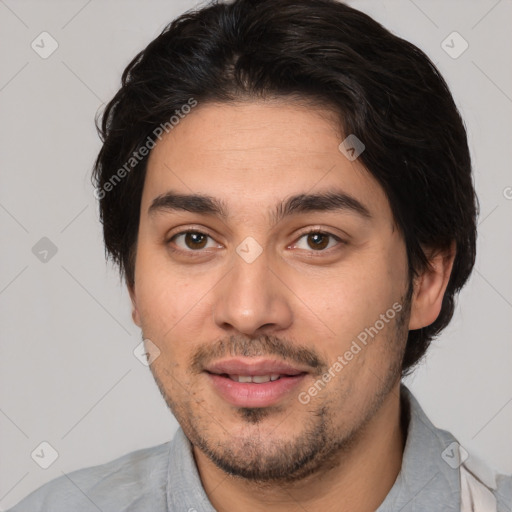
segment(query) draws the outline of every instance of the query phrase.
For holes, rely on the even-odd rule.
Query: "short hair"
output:
[[[141,199],[148,155],[140,151],[178,110],[191,102],[229,102],[276,97],[286,99],[301,98],[314,104],[327,105],[339,120],[340,134],[353,134],[365,144],[365,150],[358,158],[385,191],[396,224],[405,240],[410,280],[428,267],[428,260],[423,249],[445,250],[455,241],[457,252],[438,318],[429,326],[409,331],[402,367],[402,375],[406,376],[424,355],[431,341],[452,319],[456,296],[470,275],[475,261],[478,202],[474,189],[465,127],[445,80],[428,57],[416,46],[393,34],[367,15],[336,0],[236,0],[230,3],[213,2],[185,13],[167,25],[157,37],[129,63],[122,75],[122,86],[95,121],[103,144],[95,162],[92,176],[103,228],[106,256],[114,262],[130,287],[133,283]]]

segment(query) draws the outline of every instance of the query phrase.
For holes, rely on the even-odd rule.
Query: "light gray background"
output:
[[[149,371],[131,353],[140,340],[139,330],[132,324],[128,296],[114,269],[104,263],[100,225],[89,179],[91,167],[100,145],[92,120],[98,108],[116,93],[124,67],[172,18],[195,5],[195,1],[43,1],[0,0],[0,124],[1,158],[0,217],[1,233],[0,272],[0,509],[6,509],[46,481],[78,468],[103,463],[130,451],[170,440],[177,424],[161,398]],[[407,382],[435,424],[452,432],[470,454],[480,457],[502,472],[512,473],[512,342],[512,270],[510,265],[512,202],[512,104],[511,33],[512,4],[511,0],[447,1],[359,1],[349,3],[368,13],[396,33],[418,45],[432,58],[448,81],[467,124],[474,163],[476,187],[481,203],[477,264],[473,275],[462,294],[453,320],[440,339],[433,344],[426,362]],[[41,469],[29,455],[43,441],[50,442],[60,456],[48,469]],[[43,30],[49,32],[60,46],[51,56],[43,60],[30,46]],[[446,53],[440,43],[455,30],[470,44],[468,50],[455,60]],[[44,236],[57,245],[58,253],[44,264],[30,250]]]

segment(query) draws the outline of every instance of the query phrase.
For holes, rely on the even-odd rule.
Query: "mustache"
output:
[[[277,356],[283,360],[311,368],[313,374],[321,375],[327,371],[328,365],[322,361],[318,354],[312,349],[303,345],[281,340],[275,337],[267,335],[252,339],[232,335],[229,338],[220,340],[214,343],[206,343],[200,346],[189,359],[189,366],[193,374],[200,374],[207,365],[215,361],[229,356],[233,357],[238,356],[250,357],[265,356]]]

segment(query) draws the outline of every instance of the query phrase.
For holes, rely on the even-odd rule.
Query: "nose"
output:
[[[269,263],[264,250],[255,260],[249,263],[236,254],[233,259],[233,266],[225,277],[214,290],[213,317],[216,324],[224,330],[238,332],[250,336],[257,336],[270,331],[276,331],[287,328],[292,324],[293,316],[290,301],[292,293],[279,277],[278,271],[269,267]]]

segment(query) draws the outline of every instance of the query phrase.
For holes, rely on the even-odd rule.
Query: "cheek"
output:
[[[318,275],[313,279],[298,276],[294,289],[299,297],[303,297],[309,311],[305,310],[306,318],[315,317],[315,322],[320,331],[327,335],[322,344],[329,353],[330,360],[344,353],[354,339],[359,335],[364,339],[365,330],[375,326],[376,322],[379,333],[377,339],[385,338],[394,321],[389,319],[395,316],[394,304],[400,301],[406,287],[405,274],[406,276],[405,263],[402,253],[391,246],[374,246],[349,262],[329,275]],[[381,315],[387,314],[386,321],[382,326]]]
[[[162,340],[185,313],[186,301],[186,295],[190,285],[180,282],[172,277],[161,258],[156,257],[157,251],[147,249],[143,246],[139,246],[136,263],[136,292],[137,306],[141,319],[142,327],[145,335],[151,339],[151,336]]]
[[[190,354],[196,344],[208,337],[208,320],[213,315],[207,292],[215,282],[214,276],[210,274],[190,276],[190,272],[173,269],[168,261],[154,250],[141,250],[138,256],[136,290],[138,308],[144,336],[150,339],[159,347],[161,354],[158,362],[167,368],[177,369]],[[164,374],[157,372],[164,378]]]
[[[201,301],[201,294],[190,284],[181,285],[178,281],[167,279],[146,280],[139,288],[139,311],[144,332],[150,333],[163,343],[170,343],[173,339],[181,337],[186,334],[191,339],[199,333],[199,329],[204,325],[204,319],[208,312],[208,307],[205,301]]]

